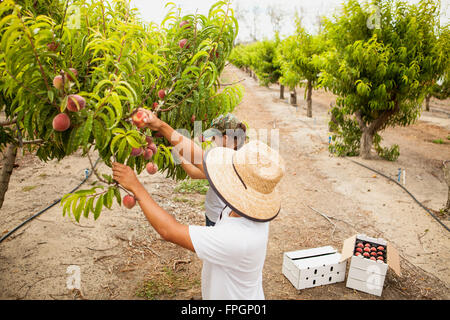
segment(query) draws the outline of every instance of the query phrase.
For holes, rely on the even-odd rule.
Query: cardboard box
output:
[[[362,234],[346,239],[344,242],[342,250],[341,262],[351,259],[350,262],[346,286],[351,288],[371,294],[381,296],[383,289],[385,277],[389,267],[399,276],[401,276],[400,261],[399,255],[397,250],[393,245],[381,238],[372,238]],[[368,243],[376,247],[381,246],[385,248],[385,260],[381,261],[374,261],[364,257],[361,255],[355,256],[356,244],[360,242],[364,244]]]
[[[287,252],[285,252],[283,256],[283,261],[282,272],[297,290],[340,282],[345,281],[346,261],[340,262],[341,258],[341,254],[338,253],[337,250],[330,246],[326,246],[324,247]]]

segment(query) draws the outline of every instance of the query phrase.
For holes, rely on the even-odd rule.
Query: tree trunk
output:
[[[285,89],[284,85],[280,85],[280,99],[284,100],[285,99],[284,96],[284,87]]]
[[[425,103],[426,111],[430,111],[430,102],[431,96],[428,94],[425,99]]]
[[[355,114],[359,127],[362,133],[360,144],[360,154],[363,159],[371,159],[371,150],[373,142],[373,137],[379,130],[383,128],[390,118],[392,116],[400,110],[400,106],[398,101],[394,100],[395,107],[391,110],[387,110],[383,112],[380,116],[368,125],[364,121],[360,111],[357,111]]]
[[[443,166],[444,176],[445,180],[448,186],[448,198],[445,210],[450,213],[450,160],[446,160],[448,161],[444,161],[444,168]]]
[[[3,160],[3,167],[0,174],[0,208],[2,207],[5,197],[6,192],[7,192],[10,179],[12,173],[16,158],[17,152],[17,146],[11,144],[7,146],[4,159]]]
[[[291,89],[290,96],[290,104],[296,106],[297,104],[297,94],[295,88],[292,91]]]
[[[447,201],[446,208],[445,210],[450,213],[450,186],[449,184],[448,191],[448,199]]]
[[[334,130],[333,125],[330,124],[333,123],[336,125],[338,125],[337,120],[332,111],[331,110],[332,110],[334,106],[333,107],[333,103],[330,103],[330,108],[331,117],[328,127],[329,132],[334,132]]]
[[[308,81],[307,84],[307,117],[313,118],[312,117],[312,85],[311,81]]]
[[[370,129],[367,126],[362,132],[361,140],[360,145],[360,154],[363,159],[370,159],[371,157],[371,150],[373,142],[374,133],[372,133]]]

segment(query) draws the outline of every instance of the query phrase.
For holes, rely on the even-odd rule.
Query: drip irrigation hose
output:
[[[388,176],[380,172],[365,165],[350,159],[347,159],[350,161],[361,166],[378,174],[392,181],[402,188],[405,192],[411,196],[415,201],[418,204],[426,211],[441,225],[448,231],[450,232],[450,230],[448,226],[447,226],[434,214],[419,201],[416,199],[414,195],[409,192],[409,190],[395,180]]]
[[[60,202],[61,202],[62,198],[59,199],[55,201],[55,202],[44,209],[40,211],[23,222],[16,227],[1,238],[0,239],[0,244],[15,232],[25,225],[45,212]],[[72,193],[79,189],[90,177],[93,173],[93,171],[97,165],[100,160],[100,158],[98,158],[94,165],[92,170],[86,169],[85,172],[85,177],[83,181],[77,186],[72,190],[68,193]]]
[[[420,206],[428,213],[443,227],[448,231],[450,232],[450,228],[447,226],[434,214],[419,201],[417,199],[408,189],[395,180],[388,176],[376,170],[365,165],[345,157],[348,160],[367,169],[376,173],[392,181],[402,188],[407,194],[411,196],[416,203]],[[297,119],[304,123],[311,129],[313,129],[307,122],[302,120],[303,119]],[[316,134],[319,138],[319,139],[323,141],[322,137],[316,132]],[[332,142],[331,141],[331,138],[330,136],[328,143]]]

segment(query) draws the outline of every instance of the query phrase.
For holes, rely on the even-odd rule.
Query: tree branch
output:
[[[22,141],[21,144],[24,145],[39,144],[41,144],[45,142],[45,141],[41,139],[36,139],[38,140]],[[15,142],[19,143],[21,142],[17,141]]]
[[[89,152],[87,152],[87,156],[91,166],[92,171],[100,182],[104,183],[108,185],[110,184],[104,179],[100,177],[95,167],[89,154]]]
[[[389,119],[389,118],[400,110],[399,104],[397,100],[393,103],[395,103],[395,105],[393,109],[384,111],[377,119],[370,124],[368,128],[371,133],[375,133],[379,131],[386,123]]]
[[[358,123],[359,127],[361,131],[364,131],[365,127],[366,129],[366,124],[364,122],[362,118],[361,111],[359,110],[355,112],[355,116]]]
[[[49,91],[51,90],[42,64],[37,53],[33,40],[30,34],[31,34],[30,30],[27,27],[24,22],[19,12],[18,15],[21,21],[24,28],[25,30],[29,32],[25,32],[26,35],[30,42],[31,47],[36,60],[39,66],[40,71],[45,84],[48,92]]]
[[[13,120],[0,121],[0,126],[7,126],[12,125],[17,123],[17,119],[11,119]]]

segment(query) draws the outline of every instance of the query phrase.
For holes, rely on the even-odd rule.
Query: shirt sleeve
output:
[[[215,264],[225,266],[235,266],[243,255],[245,255],[245,242],[239,240],[239,238],[231,228],[219,227],[189,226],[189,233],[197,256],[202,260]]]

